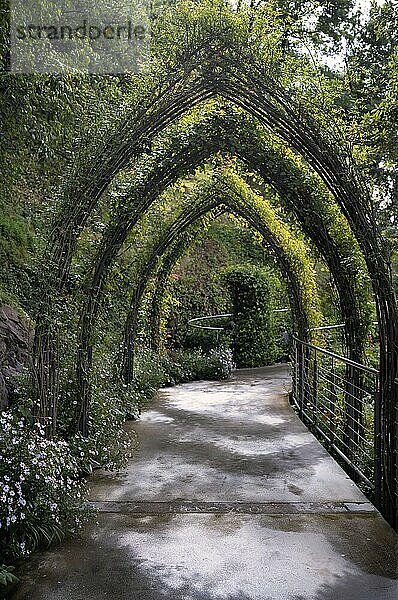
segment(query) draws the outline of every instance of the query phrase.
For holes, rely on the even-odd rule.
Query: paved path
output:
[[[63,544],[61,548],[34,556],[13,599],[20,600],[272,600],[398,600],[398,538],[357,488],[297,418],[288,403],[286,392],[290,383],[286,367],[278,367],[238,372],[230,383],[192,383],[165,391],[134,426],[139,436],[140,450],[126,471],[117,474],[99,473],[92,484],[91,500],[100,511],[97,526],[88,526],[81,539]]]

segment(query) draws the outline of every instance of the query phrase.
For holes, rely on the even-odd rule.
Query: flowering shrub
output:
[[[63,441],[53,441],[45,439],[43,427],[38,423],[32,424],[27,418],[9,412],[1,412],[0,421],[0,554],[6,561],[26,556],[43,543],[50,543],[68,533],[75,533],[85,520],[87,515],[82,509],[84,484],[81,480],[78,462],[73,456],[67,443]]]
[[[101,377],[96,383],[94,388],[89,421],[90,438],[84,438],[79,435],[70,440],[70,444],[76,455],[83,461],[82,470],[89,472],[92,466],[98,466],[110,470],[114,470],[124,466],[131,454],[136,442],[133,432],[125,430],[124,425],[126,418],[137,418],[139,413],[138,403],[128,386],[124,385],[119,381],[103,380],[101,386]]]
[[[135,356],[134,363],[134,375],[132,383],[129,387],[134,393],[135,400],[139,406],[151,399],[158,389],[164,386],[167,382],[168,376],[163,357],[154,351],[144,348],[140,348]]]
[[[230,377],[234,366],[231,349],[220,348],[205,352],[201,349],[171,352],[163,356],[147,349],[140,349],[135,358],[134,369],[134,377],[126,392],[138,407],[141,407],[151,400],[158,389],[165,386],[197,380],[222,380]]]

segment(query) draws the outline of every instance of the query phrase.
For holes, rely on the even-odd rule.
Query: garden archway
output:
[[[232,102],[257,118],[266,128],[270,128],[290,147],[303,157],[323,181],[346,217],[364,255],[375,295],[380,331],[380,401],[377,407],[377,417],[384,467],[381,483],[384,513],[391,522],[395,522],[397,507],[397,431],[398,323],[396,301],[392,285],[388,256],[374,219],[369,193],[357,173],[345,140],[337,134],[332,125],[328,127],[298,102],[294,88],[278,77],[278,62],[268,58],[259,44],[257,54],[248,43],[252,32],[242,20],[234,24],[235,16],[220,4],[213,9],[208,6],[195,16],[197,26],[189,39],[189,52],[177,52],[173,74],[162,73],[142,99],[139,108],[125,118],[103,144],[76,181],[70,180],[65,186],[63,208],[58,216],[48,250],[46,280],[47,298],[38,320],[35,351],[37,372],[44,380],[38,385],[42,411],[49,412],[45,397],[55,393],[55,375],[48,362],[54,350],[54,308],[65,289],[70,263],[78,236],[101,195],[113,178],[147,147],[149,141],[169,123],[174,122],[190,108],[210,98],[221,97]],[[228,27],[219,27],[218,11],[223,11]],[[203,39],[211,40],[209,53],[203,50]],[[189,24],[189,15],[185,15],[185,22]]]
[[[90,336],[102,294],[102,286],[113,263],[127,236],[139,219],[163,190],[180,176],[195,167],[217,150],[234,150],[251,169],[255,169],[279,194],[274,204],[282,203],[293,214],[304,231],[316,246],[326,262],[333,276],[339,295],[342,316],[346,323],[348,357],[360,361],[363,356],[363,347],[370,324],[370,316],[367,307],[369,296],[367,289],[366,267],[356,241],[338,207],[324,189],[318,178],[310,177],[286,150],[279,148],[258,129],[248,127],[246,116],[228,111],[222,119],[218,110],[192,128],[182,132],[181,139],[178,133],[165,150],[155,151],[152,161],[146,159],[146,170],[141,174],[139,185],[133,183],[129,192],[120,203],[121,207],[115,210],[94,262],[92,279],[87,285],[88,290],[86,306],[82,310],[81,332],[83,336],[79,346],[84,349]]]

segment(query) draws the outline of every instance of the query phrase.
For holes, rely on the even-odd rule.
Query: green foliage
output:
[[[348,28],[353,18],[350,12],[354,5],[353,0],[303,0],[299,2],[291,0],[272,0],[268,3],[260,0],[259,6],[265,4],[273,6],[284,29],[284,46],[286,50],[293,47],[300,51],[300,43],[306,42],[311,44],[314,49],[321,47],[322,50],[336,50],[339,46],[341,39]]]
[[[217,348],[205,352],[199,348],[197,349],[188,351],[172,352],[164,356],[162,362],[163,367],[167,375],[169,384],[176,384],[199,380],[222,380],[230,378],[234,365],[232,357],[232,352],[228,349]]]
[[[271,266],[273,262],[269,252],[260,242],[254,231],[243,220],[239,220],[227,215],[222,217],[214,223],[209,232],[209,236],[221,246],[229,259],[229,264],[246,264],[263,265],[267,264]]]
[[[168,320],[168,344],[171,348],[200,349],[207,354],[211,350],[230,347],[231,336],[229,331],[213,331],[190,327],[188,322],[191,318],[229,312],[232,310],[231,299],[221,273],[226,267],[238,264],[252,264],[257,265],[274,264],[267,249],[262,246],[252,230],[244,223],[228,215],[223,215],[212,224],[205,237],[201,236],[200,242],[195,244],[189,254],[180,261],[171,278],[170,293],[174,299]],[[225,326],[225,320],[210,320],[206,325]]]
[[[398,85],[397,14],[394,1],[387,0],[384,7],[372,6],[370,19],[358,39],[351,43],[346,73],[331,72],[306,57],[306,51],[338,42],[351,26],[351,0],[305,1],[276,0],[233,6],[221,0],[171,2],[167,11],[156,1],[153,29],[153,63],[149,73],[108,76],[0,74],[0,111],[2,115],[0,207],[0,298],[21,306],[32,316],[41,314],[42,305],[49,304],[50,345],[59,346],[61,361],[56,389],[58,420],[54,441],[45,440],[29,421],[6,412],[0,435],[2,500],[0,547],[11,560],[80,526],[80,477],[99,465],[114,469],[125,463],[136,441],[124,429],[125,418],[135,417],[161,386],[195,379],[228,377],[233,366],[228,351],[221,349],[229,339],[185,328],[188,318],[231,310],[230,297],[218,273],[226,265],[246,264],[229,275],[235,309],[235,350],[240,366],[272,363],[284,350],[278,342],[281,327],[272,320],[272,306],[281,306],[274,293],[279,286],[273,275],[252,265],[278,267],[295,310],[293,322],[305,332],[319,323],[320,317],[312,247],[307,240],[327,231],[326,254],[334,245],[334,262],[349,284],[338,300],[355,311],[358,338],[367,334],[369,322],[369,280],[365,261],[347,219],[308,161],[316,162],[334,190],[343,194],[345,177],[350,185],[350,173],[340,169],[338,157],[351,171],[351,156],[360,161],[365,177],[370,173],[381,224],[395,253],[397,236],[397,109]],[[157,239],[169,231],[184,209],[186,218],[203,202],[220,201],[225,209],[249,220],[259,239],[239,222],[223,216],[188,260],[185,256],[174,275],[165,304],[171,311],[169,326],[176,347],[200,349],[160,356],[145,350],[137,352],[133,382],[123,386],[119,373],[121,328],[130,304],[131,288],[138,288]],[[81,391],[75,380],[77,354],[82,351],[78,333],[83,328],[94,351],[94,369],[84,373],[92,387],[88,438],[75,433]],[[242,109],[231,109],[231,103],[199,94],[203,81],[210,92],[215,81],[225,86],[227,97],[239,99],[241,107],[251,102],[243,93],[246,84],[253,98],[264,93],[272,106],[276,126],[273,135]],[[105,284],[94,282],[93,294],[101,306],[99,323],[96,310],[84,314],[91,275],[99,260]],[[148,303],[164,261],[165,245],[155,257]],[[181,257],[201,228],[205,231],[213,215],[188,231]],[[339,316],[338,306],[329,307],[325,284],[321,290],[329,318]],[[313,129],[315,133],[303,159],[296,153]],[[0,32],[1,59],[6,63],[6,26]],[[177,111],[194,99],[207,100],[179,115]],[[276,135],[283,130],[295,146],[292,151]],[[3,26],[8,20],[8,6],[1,6],[0,17]],[[326,166],[329,157],[336,166],[336,181]],[[7,582],[13,575],[2,566],[0,581]],[[160,133],[159,113],[169,124]],[[134,228],[128,239],[116,234]],[[303,125],[298,133],[294,130],[294,119]],[[144,325],[137,339],[145,339]],[[330,278],[330,266],[321,275]]]
[[[275,276],[268,271],[253,267],[236,267],[226,271],[225,280],[232,298],[235,327],[233,331],[233,347],[234,359],[239,367],[256,367],[271,364],[277,359],[277,349],[275,343],[275,324],[273,316],[274,300]]]
[[[17,212],[10,213],[10,207],[7,208],[3,206],[0,212],[0,259],[3,264],[11,264],[15,266],[22,266],[27,258],[28,251],[32,246],[32,234],[28,227],[27,223],[21,217]]]
[[[183,331],[185,331],[183,343],[183,347],[188,350],[200,349],[205,352],[221,348],[227,348],[231,346],[231,336],[229,331],[220,331],[204,330],[188,326],[186,320],[182,322]],[[188,317],[184,310],[185,306],[181,305],[181,316],[183,319]],[[218,321],[216,326],[225,325],[225,320],[221,321]],[[228,305],[230,305],[229,295],[225,289],[225,296],[228,300]],[[202,316],[205,315],[205,311],[199,311]],[[177,328],[175,336],[180,332]],[[228,310],[230,310],[230,306],[228,306]],[[174,321],[174,328],[176,325]],[[206,323],[209,325],[212,323]]]
[[[139,401],[128,387],[120,381],[119,377],[115,374],[114,361],[113,354],[105,356],[101,365],[95,365],[92,381],[92,402],[89,421],[89,436],[74,435],[69,442],[73,452],[81,457],[81,469],[86,473],[91,472],[93,467],[101,467],[109,470],[113,470],[124,467],[136,446],[136,439],[132,431],[126,431],[124,426],[127,418],[136,418],[139,413]]]
[[[278,211],[274,209],[267,197],[256,194],[235,170],[229,167],[228,169],[220,169],[208,170],[196,175],[197,182],[193,188],[192,198],[188,199],[187,203],[190,207],[214,200],[224,206],[226,211],[245,219],[252,229],[257,232],[257,245],[261,239],[266,246],[276,268],[281,270],[286,280],[290,298],[301,335],[306,335],[306,331],[311,327],[315,327],[319,321],[318,298],[312,258],[306,244],[286,226]],[[224,302],[218,302],[218,310],[197,314],[191,312],[190,317],[221,313]],[[204,288],[203,281],[199,281],[198,289]],[[268,256],[264,261],[269,264]],[[222,204],[218,199],[223,198]],[[192,291],[193,298],[196,291]],[[225,290],[222,295],[225,299]]]
[[[91,449],[91,461],[95,456],[97,461],[107,468],[119,468],[128,455],[126,451],[131,450],[134,439],[130,441],[129,447],[125,445],[127,435],[122,426],[126,419],[137,419],[143,407],[148,406],[158,390],[164,387],[201,379],[206,380],[220,380],[230,378],[233,368],[232,355],[228,349],[216,349],[205,352],[199,349],[188,351],[176,351],[160,354],[144,347],[139,347],[136,353],[134,361],[134,374],[131,383],[127,385],[119,384],[114,384],[116,392],[114,399],[105,390],[102,394],[97,388],[94,398],[94,403],[92,423],[95,428],[92,432],[92,437],[96,443],[96,447],[101,447],[101,435],[107,447],[102,448],[102,453],[94,453],[88,441],[78,437],[78,443],[79,453],[84,443]],[[101,418],[106,420],[105,426],[100,428],[96,424]],[[109,414],[117,411],[118,418],[116,422],[111,419]],[[110,403],[110,408],[105,404],[106,400]],[[108,390],[110,386],[103,382]],[[103,396],[104,403],[100,402]]]
[[[195,317],[209,315],[227,311],[229,299],[224,286],[220,278],[220,271],[225,265],[230,263],[230,254],[218,236],[218,229],[211,227],[206,237],[192,249],[191,253],[179,263],[171,279],[170,292],[175,299],[170,312],[168,320],[169,334],[168,345],[174,348],[201,348],[206,351],[219,346],[217,335],[188,327],[188,320]]]
[[[369,17],[358,30],[357,34],[348,46],[347,69],[347,77],[350,87],[350,94],[353,105],[362,152],[365,159],[365,167],[374,187],[373,198],[377,209],[379,222],[384,229],[394,229],[396,235],[398,219],[398,156],[396,140],[398,125],[398,17],[397,4],[395,0],[387,0],[383,3],[371,2]]]
[[[0,300],[15,305],[21,304],[26,308],[28,305],[27,299],[32,295],[30,289],[31,283],[29,269],[28,265],[33,247],[33,233],[27,221],[21,215],[17,207],[11,205],[6,203],[4,198],[0,200],[0,263],[2,267],[0,271]]]
[[[133,392],[138,406],[141,407],[147,404],[161,387],[197,380],[220,380],[229,378],[233,368],[232,355],[228,349],[215,349],[205,352],[200,349],[185,351],[174,351],[161,355],[142,347],[136,356],[133,381],[128,387],[129,393]]]
[[[3,586],[6,587],[13,584],[18,582],[19,580],[14,574],[15,567],[11,566],[7,566],[3,564],[4,565],[0,565],[0,589],[2,585]]]
[[[128,387],[133,393],[137,404],[140,408],[148,403],[154,396],[158,389],[164,386],[168,382],[169,378],[164,365],[162,356],[146,348],[139,348],[135,356],[134,365],[134,373],[133,380]]]

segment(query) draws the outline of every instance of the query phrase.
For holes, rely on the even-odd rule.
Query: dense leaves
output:
[[[273,309],[275,308],[275,278],[269,272],[255,268],[241,268],[229,269],[224,277],[230,290],[233,306],[233,329],[232,333],[234,358],[239,367],[256,367],[274,363],[277,356],[277,350],[275,340],[276,335]]]

